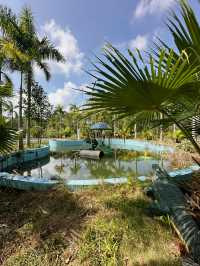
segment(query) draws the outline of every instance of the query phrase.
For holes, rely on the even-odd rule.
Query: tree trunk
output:
[[[135,122],[134,129],[134,137],[136,140],[137,136],[137,124]]]
[[[18,125],[18,130],[20,130],[19,138],[18,143],[18,148],[19,150],[23,150],[24,149],[23,140],[23,124],[22,109],[22,105],[23,83],[23,72],[21,72],[20,88],[19,91],[19,108]]]
[[[32,78],[32,74],[30,70],[29,70],[27,74],[27,133],[26,137],[27,147],[30,147],[31,143],[30,142],[30,136],[31,120],[31,94]]]
[[[79,124],[77,120],[77,131],[76,129],[77,133],[77,139],[80,140],[80,133]]]
[[[11,127],[13,130],[13,119],[14,121],[13,114],[13,110],[12,108],[11,115]]]
[[[176,130],[176,124],[173,124],[173,132],[175,136]]]
[[[160,129],[160,141],[163,141],[163,126],[161,124]],[[164,114],[160,113],[160,119],[163,119],[163,115]]]

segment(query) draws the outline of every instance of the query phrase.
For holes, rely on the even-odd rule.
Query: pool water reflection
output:
[[[64,154],[56,154],[52,155],[46,163],[38,161],[33,165],[27,165],[20,169],[20,174],[29,175],[36,177],[53,177],[58,176],[64,179],[86,179],[118,177],[129,177],[127,178],[138,176],[149,176],[153,173],[152,170],[152,164],[158,164],[165,167],[165,169],[170,169],[169,161],[163,160],[161,154],[152,154],[145,152],[141,153],[141,152],[130,151],[120,150],[115,150],[112,157],[105,157],[100,160],[83,159],[75,156],[73,152],[69,152]]]

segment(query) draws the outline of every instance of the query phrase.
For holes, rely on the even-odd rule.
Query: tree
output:
[[[81,120],[80,112],[78,106],[74,105],[76,104],[71,104],[70,107],[70,113],[72,117],[72,120],[73,128],[76,133],[77,139],[80,139],[79,124],[80,118]]]
[[[22,54],[24,54],[26,59],[21,66],[21,73],[23,73],[25,84],[26,82],[27,100],[27,146],[30,146],[30,137],[31,115],[31,94],[32,84],[34,79],[33,76],[34,73],[33,68],[35,64],[43,71],[48,81],[50,78],[50,74],[46,60],[54,60],[58,62],[65,61],[63,57],[57,49],[52,45],[50,41],[47,37],[39,38],[36,30],[35,25],[34,18],[30,9],[26,7],[21,10],[18,20],[14,19],[15,16],[12,13],[10,9],[4,8],[2,7],[0,10],[0,26],[5,35],[12,40],[13,44],[17,47]],[[20,89],[21,92],[21,86]]]
[[[22,107],[22,103],[23,81],[23,72],[25,72],[27,62],[28,58],[27,54],[25,54],[23,50],[24,42],[24,35],[20,28],[19,22],[15,14],[13,14],[12,10],[4,6],[0,6],[0,27],[2,31],[1,45],[1,49],[6,57],[6,62],[9,63],[9,67],[12,71],[16,71],[16,70],[20,72],[20,78],[19,101],[19,109],[18,124],[18,128],[21,133],[19,136],[19,140],[18,142],[19,150],[23,150],[23,128]]]
[[[15,112],[15,107],[12,101],[6,101],[8,102],[4,103],[5,107],[5,111],[8,112],[9,116],[10,114],[11,120],[11,128],[13,128],[13,124],[14,116],[17,117],[18,115],[16,111]]]
[[[31,133],[32,137],[39,139],[38,140],[38,144],[41,144],[41,138],[44,132],[44,129],[40,126],[35,126],[31,128]]]
[[[62,132],[63,124],[63,119],[65,112],[63,108],[63,106],[59,105],[57,105],[54,111],[54,116],[56,117],[57,123],[55,123],[59,126],[57,126],[59,133],[59,137],[62,137],[62,133],[60,132]]]
[[[31,95],[31,103],[32,101],[31,110],[31,119],[36,122],[37,126],[42,127],[40,128],[45,128],[48,120],[50,117],[52,113],[52,107],[50,103],[47,95],[42,86],[37,83],[38,82],[33,82],[32,86]],[[27,112],[27,107],[28,109],[27,101],[28,100],[24,99],[25,115]],[[25,94],[27,93],[25,89]]]

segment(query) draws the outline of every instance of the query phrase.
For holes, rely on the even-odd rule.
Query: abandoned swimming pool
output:
[[[132,178],[139,176],[150,176],[152,173],[152,164],[158,164],[166,169],[170,169],[170,165],[168,161],[162,158],[161,154],[155,154],[148,152],[142,152],[123,150],[114,150],[113,157],[105,157],[99,160],[93,160],[74,156],[74,152],[71,151],[63,153],[56,153],[52,155],[46,160],[38,160],[34,162],[20,165],[19,168],[15,167],[14,171],[18,172],[22,175],[26,175],[34,177],[51,178],[58,177],[65,180],[74,180],[101,179],[114,178],[121,177]],[[13,173],[13,169],[9,171]]]

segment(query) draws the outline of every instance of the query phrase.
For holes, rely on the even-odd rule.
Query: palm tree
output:
[[[49,70],[48,65],[45,60],[65,61],[63,57],[57,49],[52,45],[50,41],[47,37],[39,38],[34,24],[34,18],[32,12],[29,8],[26,7],[21,10],[18,21],[14,15],[13,15],[11,10],[6,8],[0,8],[0,26],[5,36],[12,41],[25,57],[23,64],[19,68],[21,72],[21,81],[22,79],[22,72],[26,83],[27,97],[27,146],[30,147],[30,137],[31,115],[31,89],[33,82],[34,78],[33,74],[34,74],[33,68],[35,64],[43,71],[48,81],[50,78],[50,74]],[[20,119],[22,116],[20,110],[19,115]],[[20,85],[20,98],[22,90]],[[21,107],[21,97],[19,106]]]
[[[18,115],[16,111],[15,110],[16,107],[14,105],[12,101],[8,101],[4,104],[5,106],[5,111],[8,112],[11,118],[11,128],[13,128],[13,124],[14,116],[17,117]]]
[[[8,124],[3,117],[0,117],[0,154],[10,153],[8,152],[12,151],[13,147],[15,144],[16,143],[16,139],[17,135],[15,130],[9,128]]]
[[[130,117],[130,124],[139,121],[145,126],[150,124],[154,126],[159,126],[162,124],[168,125],[175,124],[191,142],[197,151],[200,153],[200,148],[192,135],[189,127],[192,117],[196,117],[199,112],[200,91],[199,86],[199,82],[196,77],[200,67],[197,65],[195,60],[191,61],[189,56],[183,52],[178,56],[172,50],[168,51],[162,50],[158,52],[157,60],[154,61],[153,56],[149,55],[146,61],[138,50],[137,57],[130,50],[129,53],[132,63],[113,46],[107,45],[104,50],[104,55],[107,60],[107,62],[97,57],[98,65],[94,63],[95,70],[97,74],[90,73],[91,76],[96,79],[95,86],[87,86],[91,90],[85,93],[90,97],[86,105],[86,109],[98,111],[107,110],[113,115],[117,115],[122,118],[125,117]],[[162,113],[163,118],[159,117]]]
[[[76,132],[77,138],[78,139],[80,139],[80,137],[79,122],[81,118],[80,115],[80,111],[77,105],[73,104],[71,104],[70,107],[70,113],[72,114],[73,126]]]
[[[9,128],[8,125],[8,124],[3,117],[3,113],[1,108],[0,123],[0,154],[2,154],[10,152],[12,150],[16,140],[16,137],[17,135],[15,130]],[[11,96],[12,92],[12,84],[8,76],[4,75],[6,77],[6,81],[4,84],[3,81],[0,85],[0,93],[1,105],[4,97]],[[2,109],[2,104],[1,107]]]
[[[12,90],[13,86],[11,81],[7,75],[0,69],[0,117],[3,117],[3,99],[4,97],[8,97],[12,96]]]
[[[31,107],[31,89],[33,81],[33,68],[34,64],[38,66],[45,74],[47,80],[51,79],[50,78],[50,74],[47,63],[43,60],[54,60],[58,62],[60,61],[64,61],[63,57],[60,53],[51,43],[45,36],[41,40],[37,34],[34,23],[34,18],[30,9],[25,7],[22,10],[19,17],[19,21],[20,27],[25,36],[24,40],[25,47],[24,51],[30,58],[27,64],[27,70],[25,74],[27,90],[27,103],[28,101],[27,108],[27,146],[30,146],[30,141]]]
[[[12,71],[20,71],[20,76],[21,76],[20,80],[19,101],[19,109],[18,124],[18,128],[22,133],[23,129],[22,106],[22,95],[23,89],[22,85],[23,81],[23,72],[25,68],[28,57],[23,53],[22,46],[23,43],[22,40],[23,35],[19,27],[17,17],[13,14],[12,10],[6,7],[0,6],[0,26],[3,35],[1,39],[1,49],[4,53],[8,63],[9,67]],[[19,150],[23,150],[23,134],[20,134],[19,137],[18,146],[19,144]]]
[[[62,137],[62,131],[63,117],[65,113],[64,108],[63,110],[63,106],[59,105],[57,105],[54,112],[55,116],[58,117],[59,131],[60,135],[59,133],[59,137]]]

